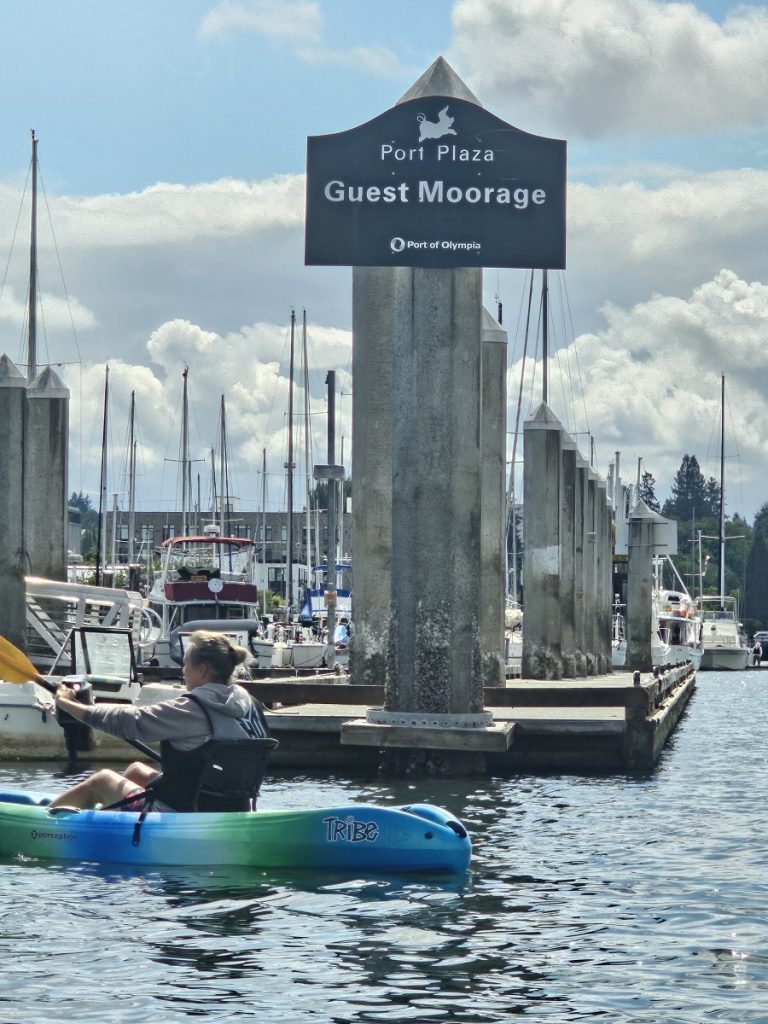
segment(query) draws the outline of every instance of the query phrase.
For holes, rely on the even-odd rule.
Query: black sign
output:
[[[306,232],[306,264],[313,265],[448,267],[477,266],[564,269],[565,263],[566,142],[523,133],[474,103],[449,97],[427,97],[401,103],[363,125],[337,134],[308,138]]]

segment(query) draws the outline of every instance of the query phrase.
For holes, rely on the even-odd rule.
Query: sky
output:
[[[664,500],[684,454],[695,454],[706,476],[719,477],[720,379],[726,377],[726,512],[751,518],[768,497],[768,365],[765,355],[768,307],[768,4],[625,0],[151,0],[4,0],[0,10],[0,350],[25,372],[29,245],[31,128],[37,133],[40,174],[38,364],[51,363],[71,391],[70,489],[98,498],[105,365],[110,367],[108,491],[126,508],[129,397],[135,392],[139,509],[177,508],[182,372],[189,366],[190,448],[204,510],[210,504],[210,451],[217,446],[220,400],[225,396],[231,487],[245,510],[262,508],[262,453],[267,450],[267,507],[284,508],[290,315],[306,310],[311,462],[325,462],[326,372],[336,370],[338,427],[351,470],[351,268],[303,266],[306,136],[349,130],[393,106],[438,55],[445,58],[488,110],[526,132],[563,139],[568,143],[567,268],[550,274],[550,405],[603,477],[618,450],[624,475],[633,481],[639,459]],[[526,271],[485,269],[484,302],[494,314],[500,300],[508,336],[509,456],[520,396],[520,423],[542,398],[536,329],[531,329],[523,368]],[[304,371],[298,372],[294,406],[304,422]]]

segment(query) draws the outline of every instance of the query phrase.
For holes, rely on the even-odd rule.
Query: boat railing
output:
[[[127,629],[131,631],[136,645],[140,650],[152,645],[153,624],[150,612],[144,607],[141,595],[136,592],[85,584],[26,577],[26,619],[25,642],[30,659],[38,668],[49,668],[61,653],[72,629],[84,626]]]

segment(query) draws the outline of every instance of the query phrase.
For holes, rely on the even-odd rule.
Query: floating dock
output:
[[[509,679],[505,686],[485,689],[485,707],[506,737],[504,748],[483,751],[488,773],[559,771],[589,772],[651,770],[696,687],[695,674],[688,663],[655,675],[624,672],[595,677],[552,681]],[[416,714],[413,728],[372,727],[366,716],[369,709],[383,707],[383,687],[351,685],[345,677],[317,677],[313,680],[275,679],[250,683],[247,688],[270,708],[269,724],[280,745],[271,762],[277,766],[312,769],[332,769],[354,774],[376,771],[383,750],[392,747],[442,750],[475,749],[470,730],[426,729]]]

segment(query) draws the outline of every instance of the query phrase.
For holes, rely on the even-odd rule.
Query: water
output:
[[[336,779],[276,779],[267,786],[262,805],[335,803],[352,797],[387,802],[419,798],[445,805],[460,815],[472,832],[476,850],[470,875],[458,881],[411,878],[285,877],[242,869],[164,869],[141,871],[5,860],[0,948],[0,1024],[235,1022],[495,1022],[523,1016],[535,1022],[609,1021],[683,1024],[768,1022],[768,951],[765,793],[768,773],[764,728],[768,673],[700,674],[698,690],[654,773],[646,776],[592,777],[555,776],[425,783],[414,788]],[[0,784],[60,789],[64,782],[56,766],[0,766]]]

